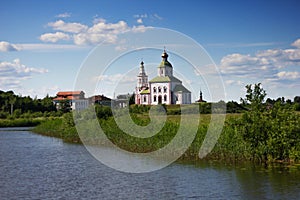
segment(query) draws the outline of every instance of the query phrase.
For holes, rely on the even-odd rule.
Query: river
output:
[[[12,128],[0,128],[0,199],[300,199],[300,169],[296,167],[285,168],[277,167],[270,167],[266,169],[250,165],[244,166],[229,166],[204,162],[196,165],[175,163],[161,170],[149,173],[135,174],[119,172],[102,164],[89,154],[84,146],[64,143],[59,139],[34,134],[28,130]]]

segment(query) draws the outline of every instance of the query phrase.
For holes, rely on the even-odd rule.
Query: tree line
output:
[[[52,100],[53,98],[48,95],[42,99],[34,98],[29,97],[31,96],[25,96],[17,95],[12,91],[1,91],[0,89],[0,118],[8,118],[15,117],[13,118],[25,117],[23,118],[30,117],[37,117],[46,116],[57,115],[61,115],[61,113],[57,111],[56,106],[54,105]]]

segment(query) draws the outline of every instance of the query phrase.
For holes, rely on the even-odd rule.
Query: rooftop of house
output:
[[[57,93],[57,96],[68,96],[81,95],[85,93],[82,91],[61,91]]]

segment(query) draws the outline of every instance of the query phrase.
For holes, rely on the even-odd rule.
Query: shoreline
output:
[[[223,130],[219,140],[212,151],[203,159],[198,158],[198,152],[201,146],[203,138],[203,134],[206,134],[207,127],[204,125],[199,127],[198,132],[193,142],[184,154],[176,161],[191,162],[207,161],[233,165],[245,163],[252,163],[256,165],[271,165],[276,163],[279,164],[290,165],[299,164],[300,162],[289,159],[290,160],[268,160],[266,163],[258,159],[253,159],[249,153],[248,144],[239,137],[232,133],[232,128],[227,126]],[[119,147],[127,151],[139,153],[144,153],[154,151],[162,147],[170,141],[173,137],[173,133],[162,131],[159,137],[152,137],[153,143],[149,140],[136,139],[136,138],[127,136],[121,131],[120,131],[112,118],[98,120],[102,127],[106,132],[105,133],[108,139]],[[75,126],[67,125],[69,121],[64,118],[57,118],[55,119],[47,120],[32,129],[32,132],[46,136],[60,138],[65,143],[83,144],[78,134]],[[105,146],[104,142],[98,141],[92,141],[98,145]],[[160,142],[163,135],[163,141],[161,146],[158,146],[154,143]],[[170,126],[176,132],[177,129],[173,127],[172,122]],[[91,126],[87,123],[87,133]]]

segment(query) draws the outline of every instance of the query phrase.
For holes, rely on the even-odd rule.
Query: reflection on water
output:
[[[139,174],[122,173],[107,167],[96,160],[80,145],[67,144],[58,139],[36,135],[28,131],[21,131],[0,129],[0,199],[103,199],[185,199],[189,198],[196,199],[300,199],[300,168],[281,168],[275,167],[266,169],[249,166],[229,167],[215,164],[203,163],[197,165],[175,164],[155,172]]]

